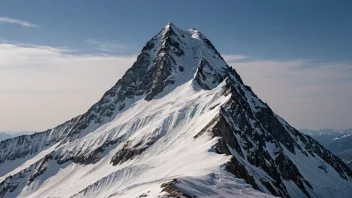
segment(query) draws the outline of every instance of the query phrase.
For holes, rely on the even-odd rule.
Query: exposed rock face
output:
[[[222,74],[226,73],[226,69],[223,70],[218,73],[214,67],[215,66],[210,65],[208,61],[204,59],[201,59],[199,65],[197,73],[195,79],[198,83],[203,89],[211,89],[215,87],[224,80],[224,75]]]
[[[152,141],[147,141],[138,143],[138,144],[133,146],[131,142],[126,142],[121,150],[120,150],[112,157],[111,162],[114,165],[121,164],[131,159],[140,154],[153,144],[155,140],[150,140]]]
[[[186,198],[190,198],[195,197],[197,196],[192,196],[185,193],[178,189],[178,188],[173,184],[178,182],[179,181],[175,179],[171,182],[168,182],[161,185],[161,188],[163,188],[162,192],[163,191],[168,193],[168,195],[164,197],[171,197],[169,198],[173,197]]]
[[[303,128],[302,132],[312,137],[316,140],[327,149],[340,158],[350,167],[351,167],[352,157],[352,128],[348,129],[345,129],[341,130],[331,129],[309,130],[304,130]]]
[[[0,197],[45,197],[49,196],[74,197],[142,197],[151,196],[170,197],[231,197],[245,194],[248,197],[271,197],[270,195],[285,197],[352,197],[351,172],[343,162],[311,138],[297,131],[271,110],[269,106],[260,100],[233,69],[228,66],[219,53],[205,36],[195,29],[184,31],[170,23],[148,42],[135,62],[122,78],[95,104],[85,113],[53,129],[31,135],[22,136],[0,142]]]
[[[0,183],[0,197],[5,197],[6,193],[8,193],[15,192],[14,196],[18,196],[18,195],[15,191],[19,188],[23,188],[24,186],[29,185],[39,176],[43,174],[46,171],[47,167],[49,161],[53,159],[51,155],[48,155],[43,158],[37,162],[24,169],[17,173],[8,177]]]
[[[164,90],[164,88],[170,84],[174,84],[175,82],[173,78],[169,78],[173,72],[176,68],[177,64],[173,56],[179,57],[183,55],[184,51],[180,48],[180,44],[178,40],[178,36],[175,32],[175,27],[170,23],[162,32],[162,38],[163,42],[161,47],[158,53],[156,60],[155,59],[156,69],[153,78],[152,86],[149,89],[145,98],[146,100],[150,101],[158,94]]]
[[[234,172],[235,175],[244,179],[255,187],[263,186],[275,196],[290,197],[282,180],[293,181],[302,191],[307,197],[311,197],[311,193],[307,191],[313,191],[313,187],[302,175],[297,167],[284,152],[284,148],[293,154],[297,152],[301,152],[306,156],[319,157],[336,170],[343,179],[347,179],[348,175],[351,176],[350,172],[345,164],[335,156],[321,146],[311,138],[304,135],[293,128],[272,112],[270,108],[259,100],[253,97],[256,97],[249,87],[244,86],[235,82],[242,82],[238,75],[231,71],[228,79],[231,92],[231,99],[222,109],[219,120],[211,131],[216,136],[222,137],[224,141],[219,141],[217,148],[219,153],[231,154],[231,150],[236,152],[235,157],[244,159],[252,165],[265,171],[275,182],[274,183],[264,180],[267,178],[261,178],[255,182],[238,162],[234,157],[228,165],[229,170]],[[271,144],[270,148],[266,144]],[[235,170],[243,170],[241,172]],[[270,151],[267,149],[274,149]],[[243,151],[246,153],[244,156]]]
[[[2,141],[0,141],[0,164],[8,160],[15,160],[19,158],[22,158],[26,156],[35,154],[44,148],[52,145],[63,140],[67,136],[71,129],[76,123],[79,119],[79,115],[78,117],[72,119],[54,128],[40,133],[36,133],[29,135],[24,135]]]

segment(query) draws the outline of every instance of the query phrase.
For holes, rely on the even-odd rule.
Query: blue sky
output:
[[[165,3],[165,1],[139,1],[135,0],[123,1],[56,1],[37,0],[33,2],[26,2],[13,0],[1,2],[0,12],[2,16],[25,20],[37,25],[41,28],[26,28],[8,24],[1,26],[1,38],[40,45],[63,46],[83,50],[95,50],[86,40],[113,41],[117,44],[129,47],[119,53],[134,54],[138,52],[143,44],[169,21],[174,22],[179,27],[183,29],[194,27],[205,33],[207,36],[222,53],[239,53],[260,58],[281,59],[306,58],[313,59],[352,60],[350,53],[352,49],[352,18],[351,13],[352,5],[350,1],[290,1],[222,1],[221,3],[208,0],[199,1],[172,1]]]
[[[38,0],[34,1],[2,0],[0,10],[0,96],[3,104],[0,108],[0,130],[41,130],[52,127],[88,109],[111,86],[121,77],[126,69],[130,67],[145,43],[170,21],[182,29],[196,28],[207,36],[231,66],[236,68],[246,83],[280,115],[297,128],[346,128],[352,126],[352,104],[352,70],[352,3],[348,1],[240,1],[231,0],[218,2],[207,0],[199,1],[139,1],[135,0],[125,1],[77,1],[55,1]]]

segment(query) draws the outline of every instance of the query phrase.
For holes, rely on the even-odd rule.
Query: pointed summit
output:
[[[80,133],[91,125],[108,122],[109,118],[114,116],[125,109],[131,102],[142,98],[148,101],[165,96],[179,86],[190,81],[192,85],[201,89],[212,89],[222,82],[226,75],[229,67],[208,39],[198,31],[186,31],[179,29],[172,23],[168,23],[159,33],[146,43],[134,64],[114,86],[104,94],[103,98],[97,103],[85,114],[80,117],[80,120],[70,132],[70,133],[63,142],[74,140],[81,136]]]
[[[164,28],[178,28],[173,24],[175,23],[170,22],[168,23],[167,24]]]
[[[185,31],[178,28],[172,23],[170,21],[163,29],[160,33],[149,42],[154,42],[156,47],[160,45],[157,43],[161,43],[160,49],[157,49],[157,53],[155,58],[155,62],[156,69],[151,88],[148,91],[145,99],[149,101],[163,91],[167,87],[175,87],[188,81],[193,79],[195,75],[197,78],[195,82],[200,83],[212,84],[214,85],[206,86],[200,85],[200,87],[205,88],[215,87],[219,83],[222,81],[225,71],[228,67],[220,55],[209,41],[199,32],[195,30],[191,31]],[[206,70],[196,69],[204,66],[203,62],[207,62],[209,67]],[[203,80],[198,79],[198,75],[201,75]],[[202,82],[205,80],[211,80],[210,82]],[[206,72],[201,74],[200,72]]]
[[[180,29],[178,28],[171,22],[170,22],[166,24],[161,31],[163,34],[164,34],[169,31],[176,31]]]
[[[133,197],[232,197],[272,197],[258,191],[285,198],[318,197],[352,197],[352,173],[343,161],[329,152],[313,139],[299,132],[272,111],[270,107],[259,99],[248,86],[244,84],[239,75],[226,64],[209,40],[197,30],[182,31],[170,23],[146,44],[134,64],[114,86],[95,104],[85,113],[47,131],[0,141],[0,197]]]

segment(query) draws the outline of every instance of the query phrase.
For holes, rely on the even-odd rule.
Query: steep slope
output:
[[[337,130],[333,129],[310,130],[304,130],[303,128],[302,132],[309,135],[315,139],[326,148],[333,153],[339,157],[343,160],[351,167],[352,159],[352,129]]]
[[[229,67],[208,39],[194,28],[184,32],[171,23],[148,42],[134,64],[118,82],[94,105],[85,113],[53,129],[27,136],[22,136],[0,142],[0,197],[193,197],[269,197],[273,195],[287,197],[352,197],[351,173],[344,163],[311,138],[300,133],[277,115],[244,84],[236,71]]]
[[[352,170],[352,161],[349,161],[347,164],[350,169]]]
[[[9,134],[4,132],[0,132],[0,141],[11,138],[12,137],[14,137]]]
[[[352,147],[348,146],[351,145],[352,141],[352,129],[344,129],[340,130],[325,128],[327,129],[314,130],[304,129],[300,130],[305,134],[309,135],[315,139],[325,147],[334,153],[339,153],[343,151]]]
[[[1,132],[0,130],[0,141],[1,141],[11,138],[16,137],[21,135],[30,134],[32,133],[28,132],[21,131],[11,132]]]

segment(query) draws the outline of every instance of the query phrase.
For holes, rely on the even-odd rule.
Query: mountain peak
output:
[[[245,85],[235,70],[230,69],[210,41],[197,30],[183,31],[170,23],[159,33],[146,43],[134,64],[114,86],[95,104],[85,113],[47,131],[0,141],[0,197],[162,197],[166,196],[177,197],[271,197],[265,193],[282,197],[352,197],[352,173],[344,163],[311,138],[299,132],[272,111],[270,107],[259,99],[249,87]]]
[[[173,28],[171,27],[176,28],[177,28],[174,23],[171,22],[167,23],[167,26],[166,24],[164,28],[171,28],[169,27]]]
[[[200,85],[200,87],[206,88],[214,87],[222,81],[224,73],[228,66],[223,60],[220,55],[206,38],[197,31],[185,31],[178,28],[172,23],[168,23],[163,29],[161,33],[157,35],[150,41],[147,44],[154,46],[150,54],[151,59],[154,59],[153,65],[155,69],[151,88],[148,91],[145,99],[149,101],[164,90],[168,86],[170,91],[175,87],[193,79],[194,79],[196,83],[201,83],[205,80],[211,80],[210,84],[215,84],[211,86],[204,86]],[[205,65],[205,61],[207,64],[207,70],[197,69]],[[205,72],[207,74],[197,74],[195,73]],[[202,77],[200,81],[199,75]]]
[[[163,33],[163,35],[167,33],[168,32],[176,32],[183,31],[177,27],[176,26],[174,23],[170,22],[168,24],[164,26],[161,32]]]

